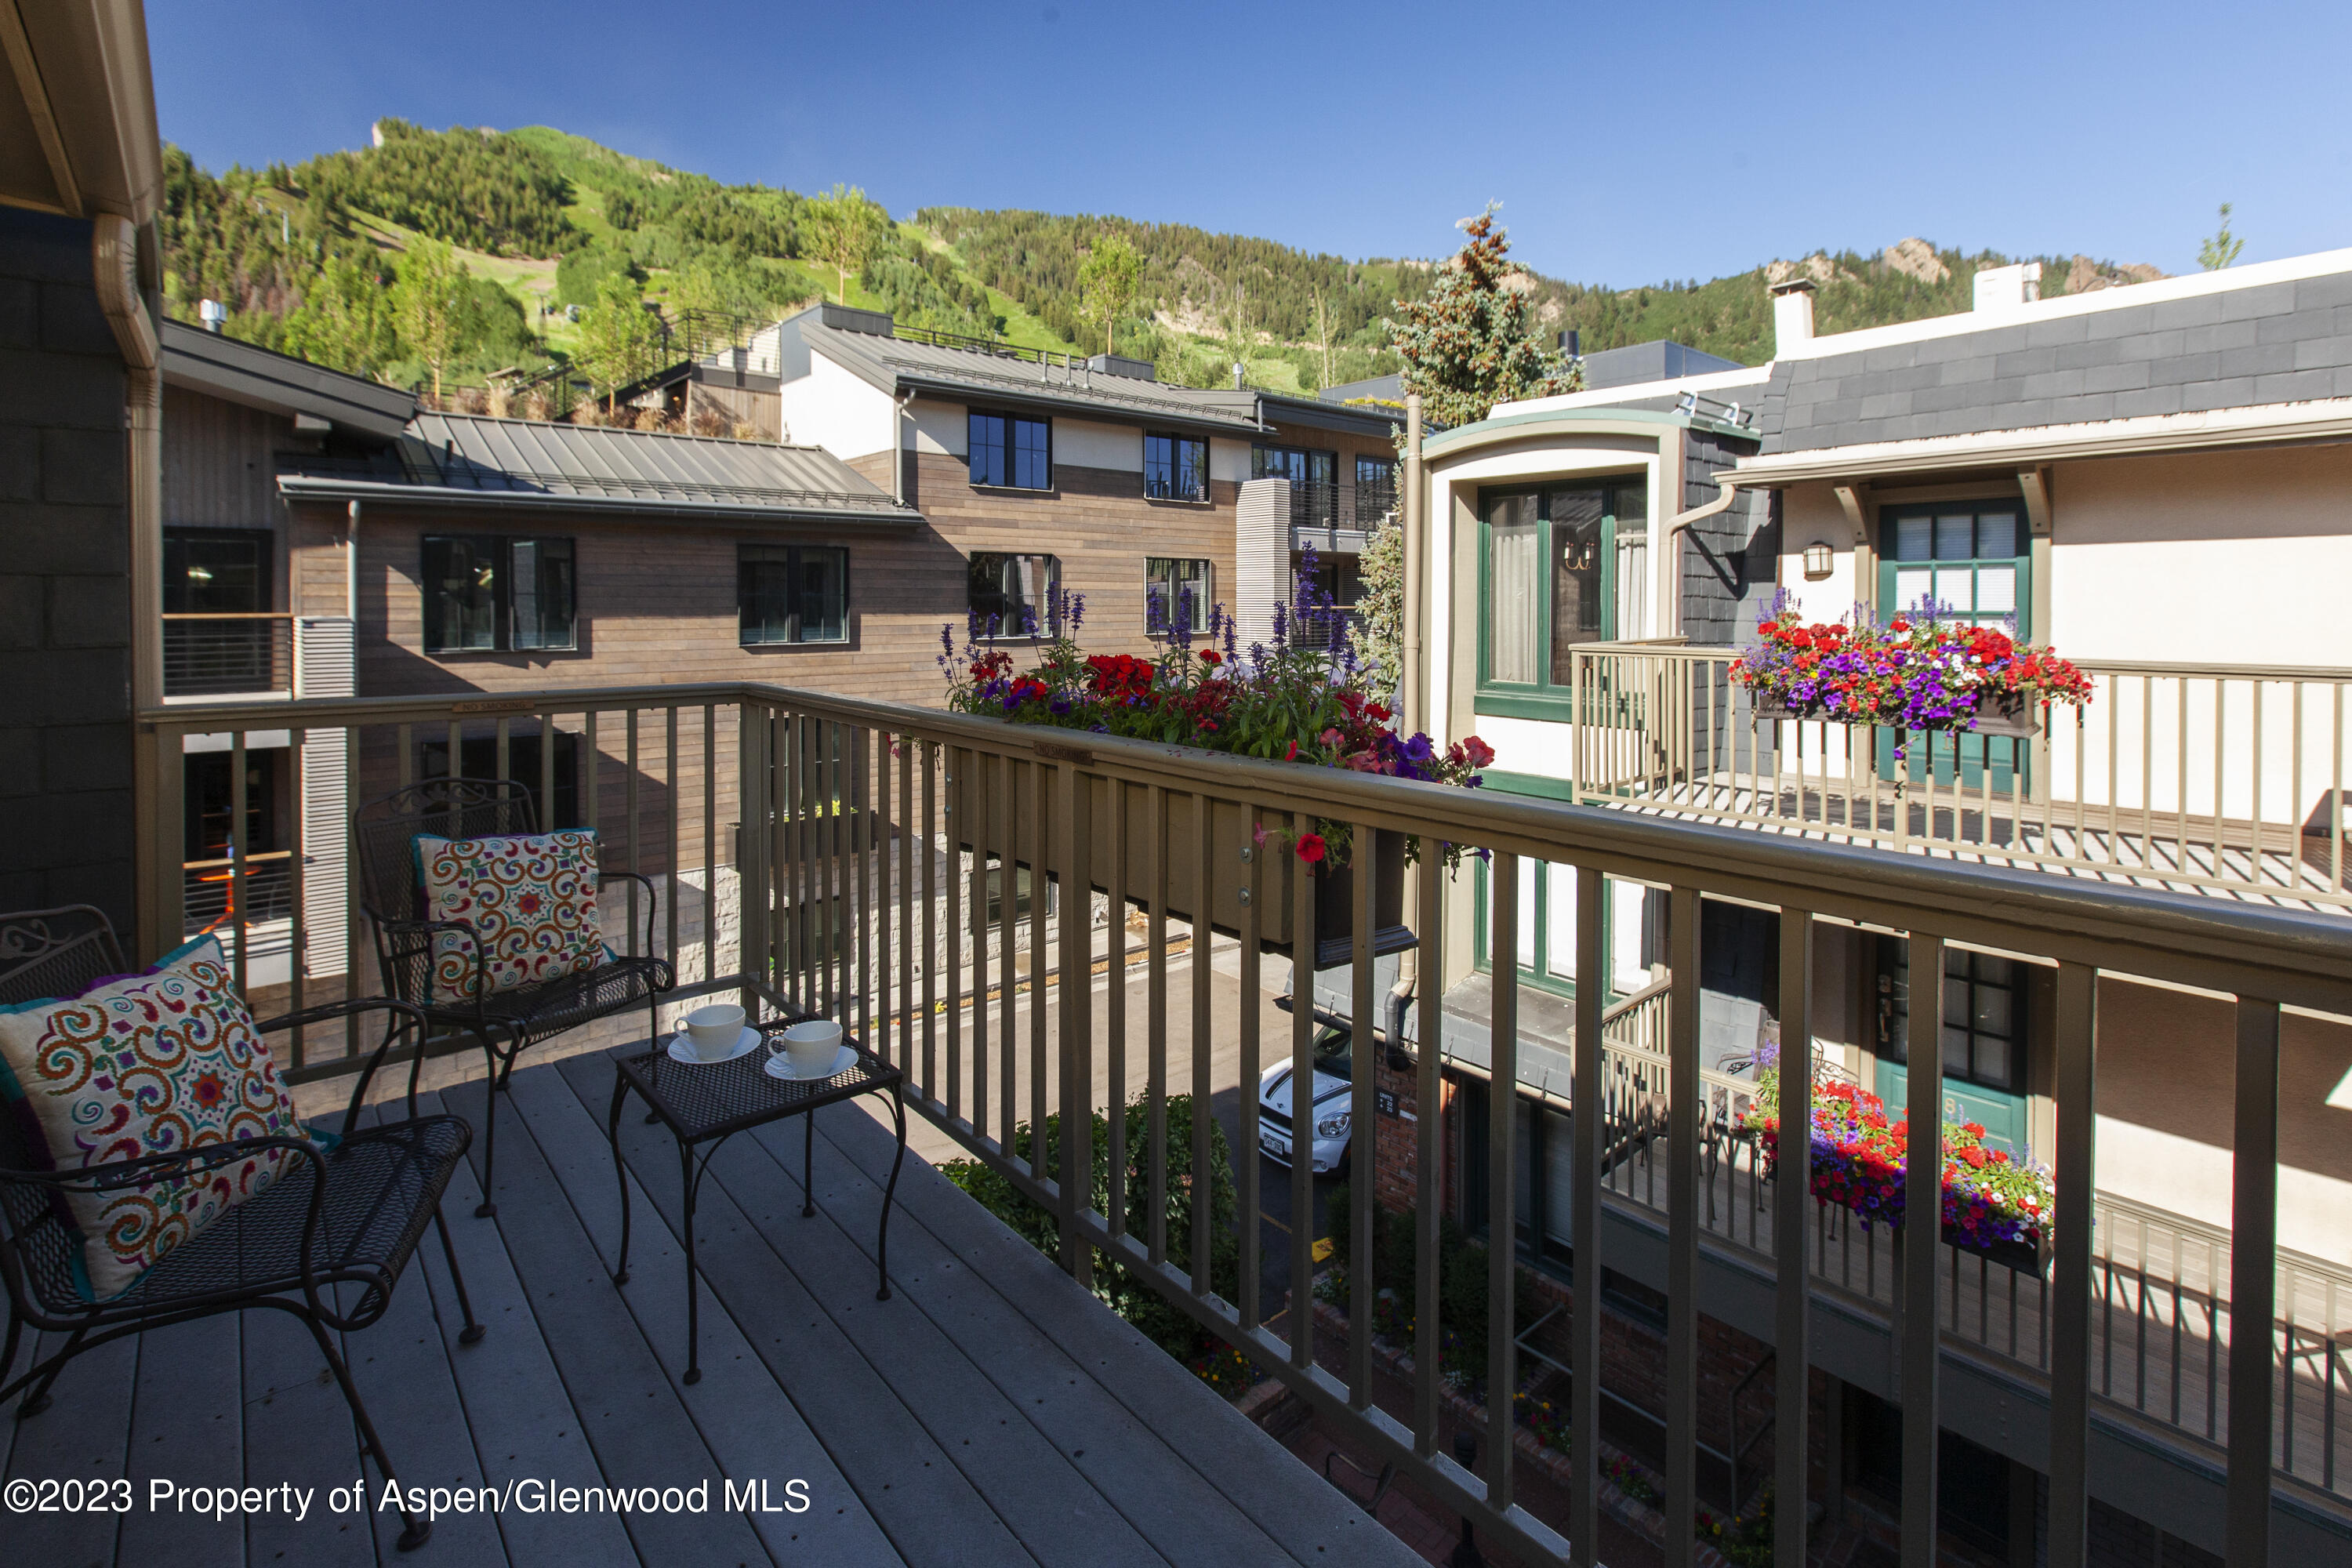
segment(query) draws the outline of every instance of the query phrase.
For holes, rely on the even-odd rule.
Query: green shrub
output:
[[[1126,1321],[1179,1359],[1190,1363],[1204,1347],[1219,1342],[1134,1271],[1098,1250],[1093,1254],[1093,1292]],[[1192,1097],[1181,1094],[1165,1099],[1167,1261],[1178,1270],[1189,1272],[1192,1260]],[[945,1175],[1048,1256],[1059,1257],[1058,1217],[1021,1194],[1010,1181],[979,1161],[954,1160],[939,1167]],[[1230,1302],[1238,1297],[1241,1247],[1232,1224],[1235,1191],[1227,1139],[1214,1121],[1211,1121],[1209,1196],[1213,1215],[1210,1275],[1212,1289]],[[1125,1107],[1124,1205],[1127,1230],[1139,1238],[1149,1237],[1153,1209],[1149,1174],[1149,1106],[1139,1100]],[[1097,1212],[1109,1213],[1108,1121],[1099,1112],[1092,1117],[1092,1180],[1089,1205]],[[1049,1171],[1058,1165],[1061,1117],[1055,1112],[1045,1118],[1043,1163]],[[1010,1153],[1025,1159],[1035,1132],[1029,1122],[1016,1126]]]

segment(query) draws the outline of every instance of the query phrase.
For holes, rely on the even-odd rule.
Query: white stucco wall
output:
[[[919,397],[910,404],[903,439],[906,448],[920,453],[966,458],[969,451],[969,426],[966,407],[961,404]]]
[[[1051,424],[1055,464],[1138,474],[1142,471],[1142,431],[1136,426],[1108,424],[1055,415]]]
[[[817,353],[812,353],[810,374],[784,383],[781,389],[781,413],[789,439],[794,444],[821,446],[844,459],[890,450],[894,444],[893,426],[897,416],[896,403],[889,395]]]

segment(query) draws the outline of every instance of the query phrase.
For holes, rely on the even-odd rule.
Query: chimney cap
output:
[[[1808,277],[1799,276],[1769,284],[1769,292],[1775,297],[1795,293],[1811,293],[1817,290],[1818,286],[1814,279]]]

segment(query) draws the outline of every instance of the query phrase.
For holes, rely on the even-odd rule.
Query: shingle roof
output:
[[[1066,356],[1033,356],[980,347],[951,346],[830,325],[822,308],[814,308],[784,323],[806,350],[814,349],[873,385],[894,394],[910,385],[976,394],[988,400],[1046,406],[1240,435],[1257,433],[1260,427],[1248,412],[1220,405],[1212,395],[1061,362]],[[805,371],[792,369],[793,343],[784,344],[787,380]]]
[[[2284,404],[2352,395],[2352,270],[2134,303],[2139,285],[2116,290],[2114,307],[1987,325],[1982,329],[1776,363],[1766,405],[1768,453]]]
[[[416,416],[395,445],[367,459],[298,459],[278,473],[279,489],[289,496],[452,502],[651,513],[728,514],[889,523],[917,522],[920,516],[822,448],[433,412]]]

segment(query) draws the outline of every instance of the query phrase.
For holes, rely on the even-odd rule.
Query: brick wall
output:
[[[0,805],[8,825],[0,837],[0,910],[84,901],[98,904],[126,931],[132,923],[134,841],[130,712],[130,544],[127,512],[124,363],[92,287],[89,223],[0,206]]]

